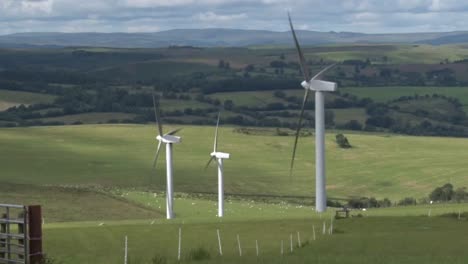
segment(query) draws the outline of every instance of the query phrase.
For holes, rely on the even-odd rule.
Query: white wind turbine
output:
[[[316,212],[322,212],[326,211],[326,204],[327,200],[326,191],[325,151],[325,119],[324,92],[332,92],[337,90],[337,83],[319,80],[320,76],[335,65],[335,63],[325,68],[310,79],[309,71],[295,32],[293,26],[290,15],[288,13],[289,22],[297,51],[301,69],[305,79],[301,84],[305,90],[302,106],[297,127],[290,169],[290,174],[292,174],[297,144],[304,112],[310,91],[315,91],[315,127],[316,149]]]
[[[173,206],[173,184],[172,149],[172,145],[176,144],[181,142],[181,137],[174,135],[182,129],[177,129],[169,132],[163,135],[163,130],[161,122],[161,118],[159,106],[159,100],[158,102],[153,94],[153,103],[157,128],[159,133],[155,139],[159,141],[153,164],[153,170],[156,166],[157,160],[160,152],[161,146],[164,143],[166,146],[166,174],[167,178],[166,185],[167,188],[166,193],[166,219],[174,219]]]
[[[224,192],[223,169],[223,159],[227,159],[231,158],[229,153],[219,152],[217,151],[218,139],[218,131],[220,118],[220,114],[218,114],[217,124],[216,127],[214,141],[214,147],[213,151],[210,155],[211,157],[205,167],[205,169],[209,166],[212,161],[215,160],[218,166],[218,217],[223,217],[224,215]]]

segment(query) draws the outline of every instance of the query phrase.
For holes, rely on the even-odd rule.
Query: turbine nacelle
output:
[[[176,144],[181,142],[181,137],[177,136],[169,135],[162,135],[164,136],[159,135],[155,138],[159,141],[168,144]]]
[[[218,159],[228,159],[230,158],[230,154],[229,153],[219,152],[213,152],[210,154],[213,158],[214,157]]]
[[[318,91],[329,92],[333,92],[337,90],[337,83],[319,80],[314,80],[314,79],[307,82],[308,81],[303,81],[301,84],[302,87],[307,90]]]

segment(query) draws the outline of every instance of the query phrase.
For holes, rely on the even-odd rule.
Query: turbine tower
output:
[[[325,111],[324,92],[332,92],[337,90],[337,85],[336,83],[319,80],[320,76],[335,65],[335,63],[325,68],[310,79],[309,71],[295,32],[293,26],[290,15],[288,14],[290,27],[298,54],[301,70],[305,80],[300,84],[305,90],[302,106],[297,127],[290,169],[290,174],[291,176],[294,163],[295,155],[305,107],[309,96],[309,91],[315,91],[315,128],[316,150],[316,212],[322,212],[326,211],[326,204],[327,200],[326,189],[325,153]]]
[[[216,127],[214,141],[214,147],[213,151],[210,155],[211,157],[205,167],[205,169],[209,166],[212,161],[215,160],[218,166],[218,217],[223,217],[224,215],[224,192],[223,165],[223,159],[227,159],[231,158],[229,153],[219,152],[217,151],[218,139],[218,131],[220,118],[220,114],[218,114],[217,124]]]
[[[177,129],[169,132],[163,135],[163,128],[161,122],[161,118],[159,106],[159,102],[153,94],[153,103],[155,115],[155,120],[157,125],[158,133],[159,133],[155,139],[159,141],[153,164],[153,169],[155,169],[158,157],[161,149],[161,145],[165,143],[166,149],[166,174],[167,178],[166,183],[166,219],[174,219],[173,206],[173,178],[172,155],[172,145],[176,144],[181,142],[181,137],[174,135],[182,129]]]

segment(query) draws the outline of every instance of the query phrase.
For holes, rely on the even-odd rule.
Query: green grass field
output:
[[[385,50],[379,49],[378,46],[371,46],[367,49],[353,49],[352,47],[347,50],[337,50],[317,52],[310,54],[310,56],[319,57],[329,60],[339,61],[360,59],[364,61],[368,58],[375,63],[404,64],[420,63],[429,64],[436,64],[445,60],[453,61],[465,59],[468,55],[468,50],[462,46],[452,45],[430,46],[432,45],[395,45]],[[385,62],[382,57],[385,55],[389,59]]]
[[[182,232],[181,254],[183,263],[285,263],[464,263],[468,258],[468,253],[464,249],[468,245],[464,235],[468,230],[467,212],[459,221],[456,217],[440,217],[445,212],[455,213],[462,206],[454,204],[435,207],[430,218],[426,215],[409,216],[404,212],[415,211],[426,211],[426,207],[416,206],[375,210],[377,215],[383,211],[389,212],[386,216],[373,216],[373,210],[366,211],[362,217],[333,221],[333,235],[327,234],[330,227],[332,210],[322,216],[314,213],[308,208],[290,207],[288,213],[280,216],[276,215],[264,217],[262,211],[245,209],[242,217],[228,215],[222,220],[210,215],[189,215],[194,210],[186,207],[178,207],[176,212],[180,212],[180,217],[174,220],[145,220],[71,223],[53,223],[45,225],[45,249],[51,257],[64,263],[116,263],[123,261],[124,249],[124,237],[128,235],[129,255],[130,263],[155,263],[150,260],[156,256],[166,261],[157,263],[177,263],[178,239],[179,227]],[[189,251],[202,248],[211,255],[209,259],[194,261],[189,258]],[[263,203],[254,205],[263,208],[271,213],[284,210],[285,205],[270,205],[268,210]],[[216,230],[220,231],[223,255],[219,256]],[[242,258],[238,253],[237,234],[241,242]],[[259,255],[257,258],[255,243],[256,239],[259,246]],[[293,239],[293,253],[290,252],[291,235]],[[202,200],[191,200],[192,203],[207,202]],[[240,206],[227,203],[227,208]],[[281,244],[283,240],[284,255],[281,254]],[[300,238],[301,248],[299,247],[298,232]],[[324,222],[326,231],[322,234]],[[355,216],[361,212],[352,212]]]
[[[165,170],[163,158],[155,174],[150,167],[156,146],[154,125],[85,125],[81,126],[44,127],[0,129],[0,144],[2,148],[0,159],[1,174],[0,180],[4,182],[30,184],[57,184],[135,187],[163,190]],[[328,193],[333,197],[372,196],[380,198],[400,199],[405,196],[424,197],[436,187],[451,181],[456,187],[468,186],[467,169],[466,165],[468,141],[464,139],[428,137],[415,137],[379,134],[373,135],[348,134],[348,138],[354,148],[346,150],[339,149],[334,141],[335,134],[327,134]],[[293,178],[288,177],[293,137],[263,136],[253,136],[237,133],[229,126],[220,129],[220,149],[232,153],[232,158],[225,163],[226,189],[229,193],[312,196],[314,192],[314,139],[310,137],[300,138]],[[183,143],[174,147],[175,190],[182,192],[216,192],[215,168],[203,169],[211,151],[214,129],[210,127],[185,126],[180,134],[183,138]],[[150,176],[154,178],[154,185],[148,186]]]
[[[343,124],[351,120],[355,120],[362,124],[365,124],[366,120],[368,117],[364,108],[349,108],[347,109],[333,109],[334,115],[334,119],[336,124]]]
[[[372,99],[378,102],[384,102],[404,96],[423,95],[430,94],[428,95],[436,94],[440,94],[452,97],[457,98],[463,103],[468,104],[468,91],[467,87],[442,87],[418,86],[411,86],[407,87],[399,86],[389,86],[385,87],[345,87],[340,92],[353,94],[359,97],[363,98],[367,97]]]
[[[55,98],[55,96],[44,94],[35,93],[18,91],[2,90],[0,86],[0,112],[14,106],[17,106],[23,104],[25,105],[41,103],[52,103]]]
[[[289,104],[286,100],[274,96],[274,91],[244,91],[240,92],[231,92],[213,93],[208,96],[214,99],[219,99],[222,103],[225,100],[232,100],[236,106],[247,106],[252,107],[261,106],[265,106],[271,103],[275,103],[280,102],[285,104]],[[298,89],[296,90],[287,90],[283,91],[286,96],[295,96],[299,98],[303,98],[304,94],[304,90]],[[333,100],[337,96],[331,93],[325,98],[328,100]]]
[[[114,78],[118,80],[146,80],[163,79],[174,78],[178,76],[189,75],[196,72],[201,72],[210,73],[219,71],[217,67],[211,66],[206,64],[198,63],[163,60],[151,61],[139,62],[100,69],[93,70],[90,74],[104,78]]]
[[[50,122],[54,121],[63,122],[66,124],[72,124],[76,122],[80,122],[90,124],[94,124],[102,122],[106,122],[112,120],[122,121],[123,120],[133,119],[136,115],[134,114],[111,112],[102,113],[98,112],[91,113],[86,113],[70,115],[67,115],[56,117],[43,118],[40,120]]]
[[[158,218],[163,215],[158,211],[138,203],[102,192],[97,192],[89,189],[60,186],[48,186],[26,185],[10,184],[3,182],[0,185],[0,199],[1,203],[32,205],[39,204],[43,206],[43,213],[46,223],[53,222],[88,221],[93,221],[131,219],[141,219]]]
[[[44,232],[44,250],[57,263],[123,263],[125,235],[129,240],[129,263],[177,263],[178,231],[182,230],[182,263],[438,263],[465,263],[468,259],[466,233],[468,229],[468,204],[437,204],[352,211],[353,218],[333,221],[333,235],[323,234],[323,223],[328,229],[334,211],[333,207],[323,214],[314,213],[311,203],[314,187],[313,137],[301,138],[293,179],[287,176],[293,138],[267,135],[252,136],[236,133],[232,127],[221,127],[219,148],[232,154],[232,159],[225,161],[226,217],[220,220],[216,215],[216,195],[188,194],[195,192],[216,193],[216,169],[202,170],[211,150],[213,127],[184,126],[180,134],[183,138],[183,143],[174,147],[175,183],[176,198],[174,204],[176,220],[164,220],[165,203],[163,190],[165,182],[163,159],[155,173],[150,169],[155,148],[154,138],[156,129],[154,125],[82,125],[74,126],[18,128],[0,129],[0,169],[0,200],[5,203],[42,204],[45,219]],[[328,192],[331,197],[367,196],[388,197],[395,201],[406,196],[426,197],[432,189],[449,181],[458,187],[467,186],[466,150],[468,143],[465,139],[398,136],[378,134],[347,134],[354,148],[349,150],[338,149],[333,139],[335,134],[327,134]],[[211,257],[194,262],[191,251],[202,248]],[[282,197],[258,197],[259,194],[298,196],[293,204],[285,202]],[[224,255],[219,257],[216,232],[219,228]],[[241,258],[238,253],[237,234],[241,241],[243,253]],[[293,253],[289,252],[291,235],[293,239]],[[255,246],[256,239],[260,250],[257,258]],[[284,246],[284,255],[281,255],[281,240]],[[298,231],[302,246],[298,248]],[[154,185],[149,184],[151,174]],[[455,217],[461,212],[461,219]]]
[[[347,87],[342,89],[341,92],[353,94],[359,97],[363,98],[367,97],[372,99],[378,102],[386,102],[390,100],[398,98],[402,96],[425,95],[440,94],[459,99],[462,104],[468,106],[468,91],[467,87],[402,87],[399,86],[395,87]]]

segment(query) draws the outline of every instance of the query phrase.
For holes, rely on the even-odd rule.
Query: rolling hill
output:
[[[0,166],[2,170],[0,181],[7,183],[45,185],[95,186],[164,190],[164,161],[155,173],[151,170],[152,158],[156,145],[154,141],[155,129],[152,125],[84,125],[78,126],[43,127],[0,129]],[[468,186],[466,162],[468,143],[466,139],[400,136],[381,134],[349,134],[348,138],[353,148],[346,151],[336,146],[333,134],[327,134],[328,191],[331,197],[344,198],[352,196],[372,196],[397,200],[410,196],[418,198],[425,197],[436,187],[451,181],[455,186]],[[301,137],[293,177],[288,176],[293,137],[274,136],[274,129],[259,130],[256,136],[244,134],[231,127],[223,127],[220,133],[220,149],[231,153],[233,158],[225,163],[226,191],[231,194],[312,196],[314,192],[314,146],[312,137]],[[174,155],[175,190],[179,192],[216,192],[215,168],[206,171],[202,168],[209,157],[214,132],[212,127],[184,126],[182,144],[175,146]],[[148,187],[151,176],[155,183]]]
[[[249,30],[214,28],[212,29],[179,29],[150,33],[59,33],[55,32],[41,33],[18,33],[0,36],[0,47],[15,47],[22,48],[34,46],[39,46],[47,48],[71,46],[78,46],[144,48],[165,47],[173,45],[182,46],[213,47],[221,47],[275,45],[292,45],[291,32],[280,32],[260,30]],[[456,32],[413,33],[391,34],[369,34],[350,32],[323,32],[299,30],[298,34],[303,45],[358,43],[413,43],[446,44],[465,42],[467,33],[462,31]]]

